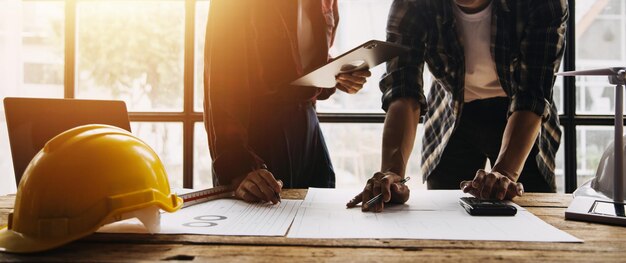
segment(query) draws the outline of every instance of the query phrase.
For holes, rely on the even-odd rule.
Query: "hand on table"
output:
[[[401,183],[403,178],[392,172],[376,172],[372,178],[368,180],[364,190],[346,204],[347,208],[354,208],[358,203],[363,203],[362,208],[361,206],[363,212],[371,211],[372,212],[382,212],[384,208],[384,203],[393,203],[400,204],[404,203],[409,199],[410,191],[406,185]],[[376,202],[370,207],[366,205],[369,200],[382,192],[382,197],[381,201]]]
[[[475,178],[471,181],[463,181],[460,183],[460,187],[463,191],[481,199],[496,199],[501,200],[505,199],[510,200],[517,196],[522,196],[524,192],[523,185],[510,179],[510,178],[496,171],[492,171],[489,173],[481,169],[477,171]]]
[[[273,174],[266,169],[258,169],[248,173],[240,182],[235,189],[235,197],[251,203],[254,202],[269,202],[276,204],[280,202],[280,193],[283,185],[281,181],[274,178]]]
[[[336,87],[338,89],[349,94],[355,94],[361,90],[368,79],[366,78],[371,76],[371,71],[367,70],[354,71],[354,72],[338,74],[336,77],[337,82]]]

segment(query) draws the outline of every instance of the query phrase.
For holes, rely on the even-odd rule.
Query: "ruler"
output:
[[[183,208],[200,203],[202,203],[213,200],[225,198],[230,198],[234,197],[234,191],[228,186],[220,186],[212,188],[199,190],[195,189],[175,189],[174,191],[177,195],[183,199],[183,203],[182,208]]]

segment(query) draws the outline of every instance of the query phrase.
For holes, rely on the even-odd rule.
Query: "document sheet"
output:
[[[288,234],[288,238],[367,238],[412,239],[479,240],[506,241],[569,242],[581,242],[583,241],[546,223],[521,207],[516,205],[518,211],[515,216],[470,216],[459,204],[459,198],[467,195],[458,190],[412,191],[410,200],[406,204],[386,207],[383,213],[362,213],[359,207],[346,210],[345,203],[356,194],[358,190],[318,189],[310,188],[304,201],[301,206]]]
[[[289,200],[283,199],[279,205],[265,204],[249,204],[243,201],[231,199],[219,199],[187,207],[173,213],[161,213],[161,225],[159,234],[189,234],[222,235],[261,236],[285,236],[302,200]],[[107,225],[99,229],[98,232],[113,233],[149,233],[140,221],[136,219],[129,219]]]

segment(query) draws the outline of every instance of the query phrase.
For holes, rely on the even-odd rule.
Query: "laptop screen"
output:
[[[125,103],[121,101],[62,99],[9,98],[5,98],[4,103],[8,133],[16,181],[18,185],[24,171],[34,156],[42,149],[46,142],[55,136],[69,129],[86,124],[105,124],[119,127],[130,131],[130,124]]]

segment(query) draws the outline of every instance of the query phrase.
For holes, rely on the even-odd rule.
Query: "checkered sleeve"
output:
[[[424,95],[423,80],[422,76],[424,64],[425,44],[426,34],[423,23],[419,23],[420,17],[420,12],[413,11],[416,7],[414,1],[402,0],[394,0],[389,15],[387,27],[387,41],[412,48],[408,54],[396,58],[387,63],[387,70],[380,82],[380,88],[382,92],[382,108],[386,111],[392,101],[398,98],[408,97],[416,99],[421,104],[421,113],[423,114],[426,109],[426,99]]]
[[[564,38],[568,15],[567,0],[537,0],[529,5],[529,9],[526,29],[524,33],[520,48],[519,89],[513,97],[511,105],[511,112],[518,111],[532,111],[546,120],[549,118],[555,75],[558,70],[564,50]]]

